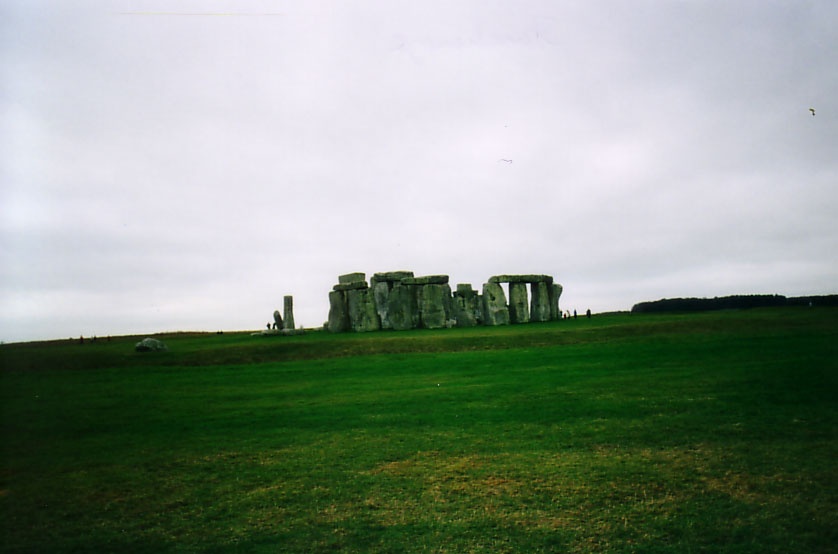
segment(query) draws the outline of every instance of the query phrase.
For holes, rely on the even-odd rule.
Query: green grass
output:
[[[7,552],[526,552],[834,552],[838,534],[838,309],[783,308],[682,315],[617,315],[500,328],[261,338],[242,334],[182,334],[162,336],[170,353],[134,353],[133,344],[142,337],[4,345],[0,347],[2,434],[0,551]]]

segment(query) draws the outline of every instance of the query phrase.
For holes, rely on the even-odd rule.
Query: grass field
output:
[[[838,550],[838,309],[781,308],[682,315],[612,315],[509,327],[261,338],[238,333],[163,335],[169,353],[134,353],[133,344],[142,337],[3,345],[0,349],[2,420],[1,502],[2,552],[659,552],[824,553]]]

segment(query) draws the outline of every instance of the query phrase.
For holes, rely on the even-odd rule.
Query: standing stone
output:
[[[483,285],[483,324],[492,326],[509,324],[509,313],[504,292],[500,284],[496,283],[487,283]]]
[[[514,324],[521,323],[528,323],[530,318],[527,294],[527,284],[524,282],[509,282],[509,316],[510,322]]]
[[[549,290],[552,286],[543,281],[531,284],[531,321],[536,322],[540,322],[549,321],[552,316],[550,296]]]
[[[418,298],[420,322],[421,327],[429,329],[435,329],[444,328],[449,318],[451,293],[449,284],[428,284],[421,287],[418,293]]]
[[[382,329],[392,329],[392,325],[389,318],[389,303],[388,303],[390,288],[390,284],[384,280],[380,282],[373,280],[372,288],[375,307],[380,320]]]
[[[413,271],[398,270],[400,271],[383,272],[374,274],[370,281],[370,285],[373,290],[375,305],[381,324],[382,329],[391,329],[393,328],[389,315],[389,295],[391,290],[399,283],[406,279],[415,277]]]
[[[284,321],[282,324],[282,329],[286,329],[295,330],[295,325],[293,311],[293,296],[287,295],[284,298]]]
[[[330,307],[328,319],[328,331],[335,333],[339,333],[346,332],[350,329],[350,325],[347,302],[345,291],[332,290],[329,294]]]
[[[283,329],[283,322],[282,317],[279,311],[275,310],[273,314],[274,322],[274,329],[279,330]]]
[[[472,288],[470,284],[458,284],[452,300],[452,314],[458,327],[471,327],[476,325],[482,320],[482,310],[480,306],[480,297]]]
[[[404,330],[413,329],[417,327],[419,323],[419,314],[416,289],[418,288],[411,285],[397,284],[390,291],[388,299],[388,316],[393,329],[398,330]]]
[[[550,307],[551,319],[556,320],[560,320],[562,316],[559,306],[559,299],[563,290],[562,284],[555,283],[547,289],[550,294],[550,299],[549,297]]]
[[[380,329],[380,322],[375,308],[374,297],[370,289],[352,289],[346,292],[350,326],[353,331],[360,332],[376,331]]]

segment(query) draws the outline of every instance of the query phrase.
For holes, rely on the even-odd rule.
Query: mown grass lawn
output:
[[[262,338],[245,334],[165,336],[170,353],[133,353],[134,338],[3,345],[1,349],[2,459],[0,490],[2,552],[835,552],[838,535],[838,309],[785,308],[683,315],[619,315],[501,328]]]

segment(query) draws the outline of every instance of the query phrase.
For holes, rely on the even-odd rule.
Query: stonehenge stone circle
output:
[[[469,284],[458,284],[452,294],[448,275],[415,276],[413,272],[400,270],[373,274],[368,284],[365,273],[358,272],[340,275],[329,296],[330,309],[326,327],[331,332],[364,332],[380,330],[436,329],[453,326],[502,325],[555,320],[562,319],[559,304],[562,286],[554,282],[553,277],[539,274],[498,275],[490,277],[480,294]],[[290,314],[291,321],[290,303],[286,303],[286,328]],[[506,297],[502,284],[508,284],[509,302]]]

